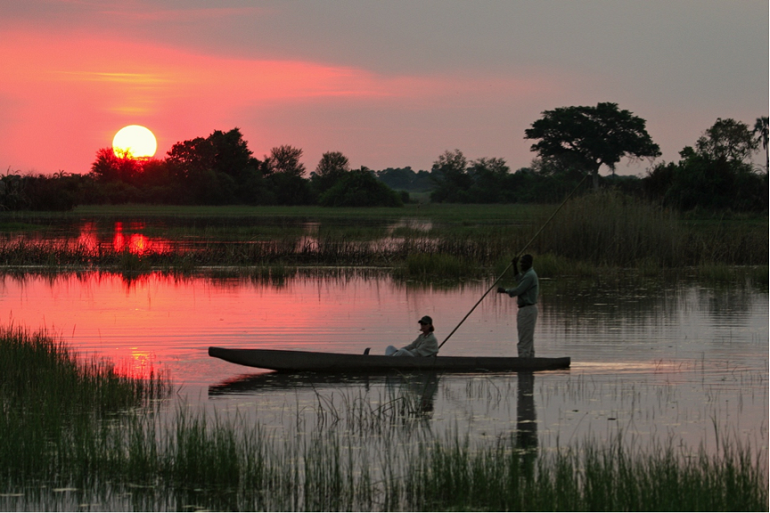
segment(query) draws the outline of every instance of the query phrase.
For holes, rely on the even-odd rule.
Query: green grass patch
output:
[[[469,278],[478,275],[479,267],[495,273],[502,263],[524,250],[539,256],[535,268],[543,277],[570,275],[590,276],[599,269],[635,269],[645,276],[655,276],[663,270],[704,266],[704,273],[716,276],[718,266],[766,266],[769,257],[767,218],[694,221],[650,203],[613,192],[602,192],[573,199],[548,222],[557,205],[410,205],[402,209],[364,209],[308,207],[181,207],[133,205],[79,207],[74,213],[0,213],[0,222],[19,223],[24,226],[39,226],[39,233],[25,237],[13,237],[0,241],[0,266],[91,266],[137,272],[159,268],[192,269],[202,266],[239,266],[272,265],[278,262],[296,266],[379,266],[399,269],[399,273],[454,277],[457,269],[467,269]],[[138,233],[161,239],[138,259],[113,249],[111,243],[117,221],[123,225],[123,234]],[[100,240],[99,249],[87,248],[80,240],[80,225],[90,221],[91,237]],[[419,262],[419,253],[443,254],[452,259]],[[62,232],[70,241],[62,242]]]
[[[151,370],[147,379],[137,379],[120,371],[113,363],[100,359],[80,359],[60,340],[44,332],[30,333],[21,328],[5,327],[0,329],[0,392],[6,406],[30,404],[44,404],[63,411],[95,410],[101,412],[115,411],[141,405],[144,401],[164,396],[170,389],[170,385],[165,378]]]

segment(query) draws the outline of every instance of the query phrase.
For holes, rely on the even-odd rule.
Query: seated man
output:
[[[410,344],[400,349],[396,349],[393,345],[386,348],[386,355],[393,356],[435,356],[438,352],[438,345],[436,337],[433,333],[434,329],[432,318],[428,316],[424,316],[419,321],[421,334]]]

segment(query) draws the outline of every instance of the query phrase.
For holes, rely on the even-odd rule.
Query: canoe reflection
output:
[[[272,373],[241,375],[209,387],[209,396],[219,396],[239,394],[252,394],[277,390],[285,390],[301,388],[317,388],[321,386],[363,386],[367,389],[373,385],[387,385],[391,388],[394,383],[400,382],[404,384],[414,382],[413,388],[423,386],[415,383],[424,383],[435,382],[433,396],[438,387],[438,375],[434,372],[414,372],[391,374],[378,374],[364,373],[359,375],[348,373],[295,373]]]

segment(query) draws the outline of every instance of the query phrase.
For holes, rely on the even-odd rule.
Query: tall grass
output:
[[[562,211],[546,228],[538,245],[556,254],[578,261],[585,261],[600,265],[630,266],[651,257],[669,266],[675,265],[681,262],[686,242],[685,231],[674,213],[638,199],[612,192],[599,192],[578,198],[566,204]]]
[[[165,376],[150,370],[147,376],[139,377],[123,374],[110,362],[98,359],[83,360],[76,357],[62,341],[43,332],[31,333],[21,328],[3,327],[0,331],[0,468],[7,479],[40,478],[64,473],[75,464],[78,469],[88,472],[95,463],[88,455],[107,450],[104,434],[110,430],[109,424],[117,415],[136,408],[149,406],[153,400],[168,396],[172,386]]]
[[[279,436],[237,418],[221,419],[180,410],[170,425],[160,428],[147,417],[123,423],[121,430],[110,430],[110,441],[95,451],[78,455],[72,469],[65,466],[50,476],[49,486],[76,486],[83,494],[106,495],[104,488],[129,489],[142,500],[144,509],[155,509],[169,499],[178,507],[191,501],[199,507],[221,510],[254,510],[333,511],[361,510],[594,511],[713,511],[717,510],[767,511],[768,504],[766,480],[759,454],[753,458],[750,450],[726,444],[718,455],[708,456],[703,449],[692,454],[669,445],[645,451],[628,449],[619,439],[602,446],[595,442],[577,443],[550,453],[540,453],[535,449],[521,450],[513,438],[475,446],[457,432],[413,441],[398,439],[399,432],[384,434],[377,442],[334,429],[315,431],[301,437],[290,433]]]
[[[681,220],[675,212],[633,197],[610,191],[603,191],[571,200],[546,228],[535,244],[540,252],[557,254],[577,262],[588,262],[595,265],[629,267],[655,265],[673,268],[687,266],[721,264],[726,265],[764,265],[768,259],[767,230],[759,230],[752,226],[715,223],[697,228]]]
[[[149,400],[165,396],[170,390],[170,384],[165,376],[150,368],[148,377],[138,378],[124,373],[110,361],[95,358],[87,359],[78,358],[62,340],[43,331],[31,333],[22,327],[0,327],[0,389],[5,404],[28,403],[40,404],[65,411],[78,411],[82,409],[103,413],[138,406]]]
[[[404,262],[397,267],[397,276],[409,279],[424,279],[433,278],[437,276],[444,278],[453,278],[457,279],[481,273],[482,269],[467,259],[444,253],[432,253],[423,252],[408,254]]]
[[[109,243],[89,248],[78,242],[32,238],[21,235],[0,240],[0,266],[97,267],[135,274],[158,268],[187,272],[206,266],[271,266],[275,265],[374,266],[395,269],[401,275],[451,277],[459,273],[472,277],[512,257],[532,242],[526,251],[552,256],[559,269],[576,270],[580,273],[589,267],[618,268],[635,267],[646,273],[653,269],[698,266],[766,265],[769,254],[767,223],[738,219],[694,221],[650,203],[607,190],[570,200],[536,238],[556,207],[552,205],[524,206],[433,205],[405,211],[395,217],[392,211],[368,210],[363,214],[355,210],[291,209],[201,209],[161,210],[159,214],[147,213],[144,232],[172,241],[140,255],[114,250]],[[111,216],[116,214],[97,209],[93,215]],[[170,215],[188,216],[169,222]]]
[[[692,456],[671,445],[657,446],[648,451],[627,449],[619,437],[605,446],[592,441],[560,449],[552,454],[539,455],[516,449],[514,441],[500,442],[491,447],[472,450],[466,441],[436,442],[430,447],[423,447],[419,457],[414,459],[405,480],[409,485],[407,493],[407,508],[416,510],[435,509],[514,511],[727,511],[758,511],[767,509],[768,501],[766,478],[760,470],[762,466],[760,456],[753,458],[749,449],[727,444],[719,454],[710,457],[702,449]]]
[[[295,432],[275,433],[236,412],[228,414],[196,412],[182,405],[172,412],[140,407],[168,393],[168,382],[119,377],[107,362],[81,365],[60,342],[45,335],[7,328],[0,335],[2,393],[0,397],[0,509],[70,509],[80,504],[101,503],[100,509],[150,510],[163,509],[272,510],[609,510],[767,510],[766,449],[753,456],[751,450],[723,440],[716,455],[669,445],[656,445],[646,451],[629,448],[620,437],[605,444],[589,441],[560,448],[554,452],[539,452],[536,446],[519,447],[516,437],[474,444],[454,430],[442,436],[426,430],[387,429],[382,426],[421,420],[420,402],[405,396],[409,388],[379,400],[379,406],[363,404],[363,395],[338,402],[318,399],[318,425],[310,428],[298,420]]]

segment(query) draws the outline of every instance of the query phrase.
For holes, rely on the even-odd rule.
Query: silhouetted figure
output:
[[[433,334],[434,328],[432,318],[426,315],[421,318],[418,322],[420,326],[420,335],[410,344],[400,349],[398,349],[391,345],[386,348],[386,355],[391,356],[422,356],[420,357],[435,356],[438,352],[438,344],[435,335]]]
[[[538,313],[537,301],[539,290],[539,281],[537,275],[532,267],[534,258],[527,253],[521,259],[521,274],[518,269],[518,257],[513,258],[513,264],[517,286],[513,288],[498,287],[498,293],[506,293],[512,297],[517,297],[518,312],[517,318],[518,342],[517,346],[519,358],[535,358],[534,341],[534,334]]]

